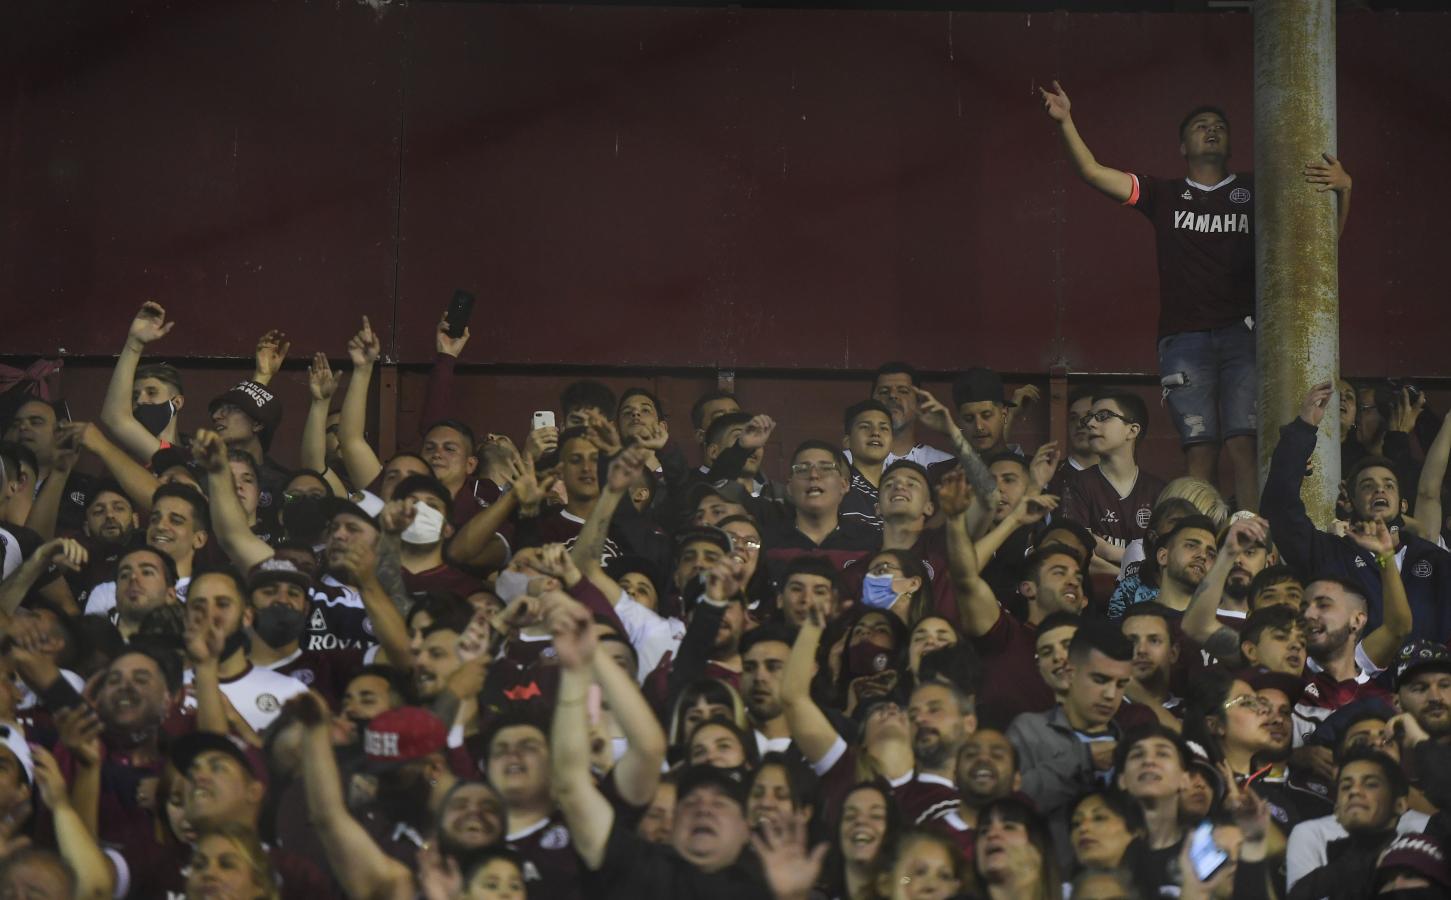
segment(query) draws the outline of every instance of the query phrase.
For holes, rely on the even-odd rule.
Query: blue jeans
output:
[[[1158,356],[1165,396],[1183,446],[1221,442],[1224,438],[1257,434],[1257,383],[1255,335],[1243,322],[1208,330],[1165,335],[1158,343]]]

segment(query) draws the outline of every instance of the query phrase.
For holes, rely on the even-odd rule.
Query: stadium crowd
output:
[[[155,301],[135,312],[95,421],[70,420],[61,404],[34,397],[15,405],[0,450],[0,897],[55,898],[778,898],[1451,897],[1451,649],[1451,563],[1441,533],[1451,428],[1410,384],[1318,384],[1281,434],[1263,487],[1240,470],[1254,456],[1252,179],[1227,172],[1229,125],[1218,109],[1195,109],[1179,129],[1189,177],[1153,180],[1098,165],[1073,127],[1067,96],[1057,85],[1041,98],[1084,180],[1152,219],[1160,248],[1163,387],[1191,472],[1165,482],[1137,465],[1150,414],[1138,393],[1086,387],[1069,398],[1066,444],[1024,448],[1009,442],[1014,403],[996,372],[972,367],[935,398],[908,363],[885,363],[841,416],[841,431],[799,444],[780,474],[761,466],[776,421],[725,392],[707,392],[677,419],[647,390],[576,381],[518,442],[454,417],[454,365],[470,334],[441,320],[418,448],[380,459],[363,428],[381,341],[366,318],[347,344],[346,388],[322,352],[313,358],[298,469],[272,456],[283,403],[271,385],[290,348],[280,331],[261,336],[254,375],[196,409],[177,368],[143,360],[156,344],[184,339]],[[1335,528],[1316,528],[1299,493],[1325,415],[1340,429],[1344,487]],[[1307,166],[1306,180],[1348,208],[1350,179],[1331,156]],[[1237,470],[1230,501],[1210,481],[1222,445]]]

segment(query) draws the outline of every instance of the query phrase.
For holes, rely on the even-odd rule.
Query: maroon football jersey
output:
[[[972,641],[982,660],[982,682],[979,693],[979,720],[1007,724],[1023,712],[1041,712],[1051,709],[1056,702],[1052,690],[1038,672],[1035,650],[1036,627],[1022,623],[1004,611],[989,632]]]
[[[402,576],[405,588],[411,597],[417,600],[430,593],[443,594],[450,594],[462,599],[481,589],[481,582],[476,578],[446,563],[431,569],[416,573],[403,569]]]
[[[1128,204],[1149,218],[1155,229],[1160,287],[1159,335],[1208,330],[1241,321],[1255,312],[1253,212],[1253,174],[1236,174],[1213,186],[1198,185],[1185,178],[1166,179],[1134,175]]]
[[[926,773],[918,773],[912,780],[893,788],[893,797],[906,822],[919,826],[957,811],[960,801],[959,791],[952,781],[944,777]]]
[[[548,818],[505,838],[506,845],[522,857],[526,893],[531,900],[573,900],[581,896],[579,859],[573,847],[570,834],[562,816],[556,812]]]
[[[348,683],[364,665],[365,651],[358,649],[312,650],[301,647],[295,654],[269,666],[262,666],[280,674],[292,676],[325,696],[335,708],[339,705]]]
[[[1127,496],[1121,497],[1096,464],[1081,471],[1069,473],[1064,480],[1061,508],[1063,515],[1086,526],[1092,533],[1120,547],[1144,536],[1156,501],[1166,482],[1140,468],[1135,484]]]
[[[584,520],[562,508],[556,508],[542,514],[532,525],[530,529],[521,528],[517,533],[521,546],[527,546],[560,543],[572,548],[584,524]],[[605,562],[621,554],[619,547],[614,541],[606,537],[601,554],[601,563]]]

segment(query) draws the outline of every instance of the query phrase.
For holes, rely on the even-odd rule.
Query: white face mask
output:
[[[414,545],[426,545],[438,543],[442,537],[442,532],[445,521],[444,515],[425,503],[417,502],[414,506],[414,520],[401,534],[401,541]]]
[[[505,568],[498,574],[495,585],[495,593],[506,606],[511,603],[519,596],[525,594],[528,590],[531,577],[523,573]]]

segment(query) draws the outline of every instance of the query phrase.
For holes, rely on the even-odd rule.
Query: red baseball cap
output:
[[[440,719],[425,709],[415,706],[403,706],[382,713],[372,719],[365,730],[363,740],[365,766],[371,770],[378,771],[390,769],[444,750],[447,743],[447,729]]]

